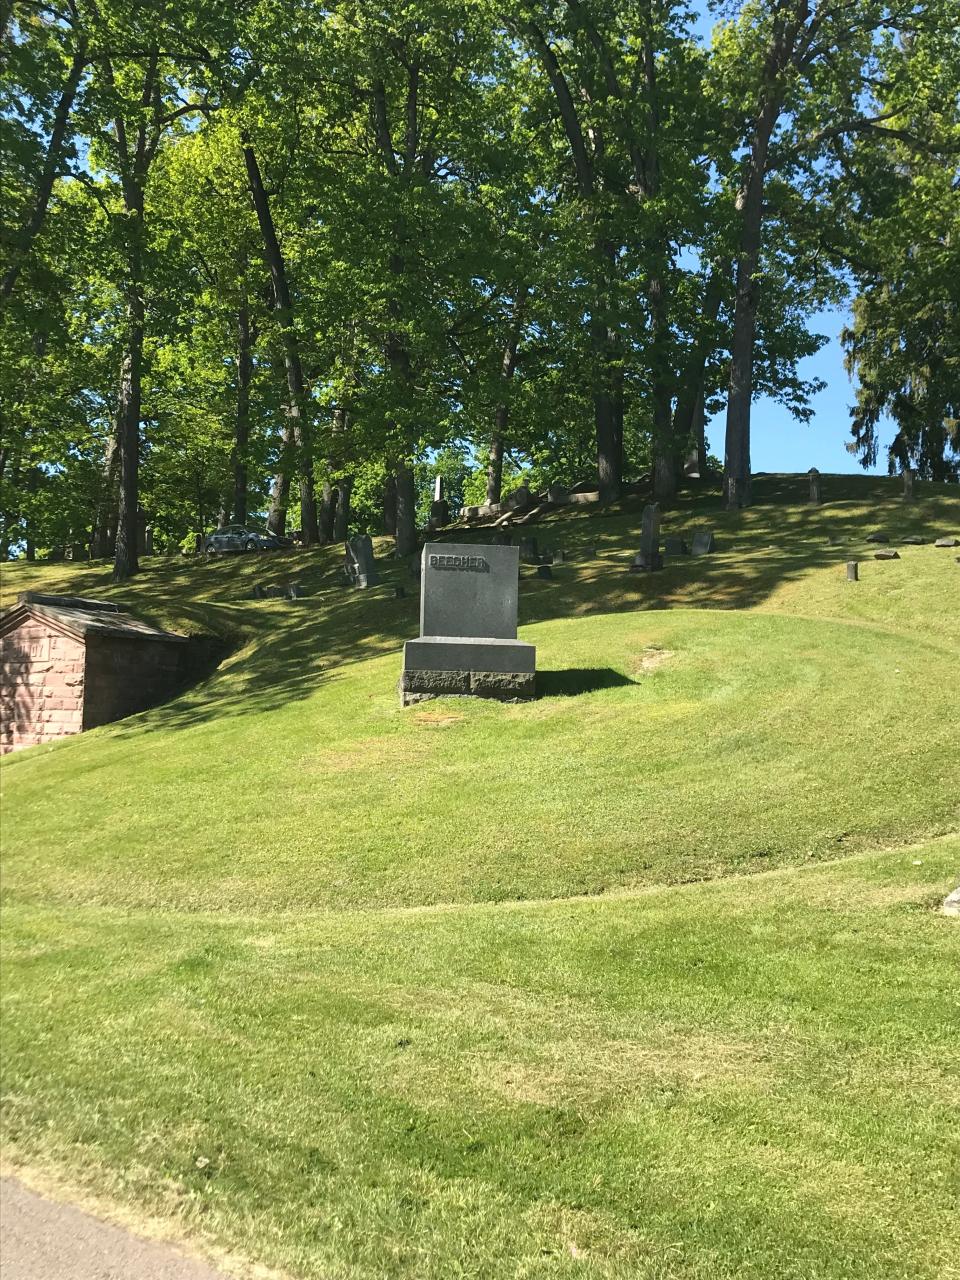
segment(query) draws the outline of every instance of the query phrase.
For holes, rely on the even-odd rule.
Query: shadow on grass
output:
[[[129,583],[111,584],[108,563],[58,567],[62,573],[31,565],[4,586],[11,593],[34,586],[111,599],[147,621],[180,632],[218,636],[233,650],[212,678],[113,733],[130,734],[192,725],[229,716],[272,711],[309,696],[352,665],[377,656],[395,655],[398,675],[402,641],[418,634],[418,588],[408,561],[393,558],[390,539],[375,539],[381,585],[363,592],[339,585],[340,546],[232,558],[211,563],[155,558],[144,562],[144,572]],[[888,533],[894,546],[906,535],[956,532],[960,521],[960,487],[919,483],[917,502],[903,503],[899,479],[824,475],[825,504],[811,507],[806,476],[756,476],[753,506],[743,511],[725,512],[719,490],[710,486],[681,493],[664,518],[664,533],[688,535],[698,525],[714,529],[718,546],[715,556],[670,558],[661,573],[632,575],[628,565],[638,546],[643,497],[631,497],[603,508],[563,508],[522,531],[536,537],[542,547],[570,549],[574,559],[554,565],[552,580],[538,579],[526,565],[521,569],[520,624],[524,625],[590,615],[676,608],[745,609],[761,605],[776,588],[811,571],[870,554],[863,537],[874,528]],[[568,696],[630,682],[627,677],[607,670],[540,672],[540,696]],[[307,594],[300,600],[251,600],[252,586],[295,583]],[[491,541],[493,529],[449,529],[439,536],[460,541]]]
[[[537,671],[537,698],[565,696],[574,696],[609,688],[622,687],[636,683],[624,674],[611,668],[572,668],[559,670]]]

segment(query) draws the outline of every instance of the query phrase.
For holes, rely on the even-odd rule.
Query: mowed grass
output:
[[[14,1165],[297,1277],[958,1277],[948,1215],[957,1198],[959,924],[934,909],[960,877],[960,569],[951,550],[899,543],[908,534],[960,533],[957,489],[923,486],[919,503],[900,503],[895,482],[828,477],[829,505],[807,507],[805,478],[767,477],[749,512],[722,513],[716,494],[683,499],[664,528],[716,527],[719,552],[640,579],[625,572],[637,544],[638,502],[588,516],[570,511],[533,530],[545,546],[597,547],[597,557],[555,567],[555,581],[521,580],[521,637],[537,644],[541,698],[516,706],[448,699],[401,711],[395,694],[401,640],[416,633],[417,592],[405,566],[384,562],[384,587],[362,594],[335,585],[335,550],[198,565],[153,562],[135,583],[110,586],[107,567],[20,566],[3,574],[6,595],[29,588],[109,596],[164,625],[230,635],[236,648],[215,675],[164,708],[4,760],[4,1135]],[[902,559],[863,562],[859,584],[845,582],[844,560],[869,556],[871,530],[887,531]],[[312,593],[298,602],[247,600],[254,581],[301,581]]]
[[[960,842],[954,837],[911,849],[741,879],[595,900],[273,916],[252,904],[245,915],[19,906],[5,924],[7,1148],[29,1167],[61,1170],[74,1190],[135,1209],[296,1276],[374,1280],[390,1277],[529,1277],[877,1279],[956,1276],[956,1107],[960,1097],[957,990],[960,929],[934,909],[956,874]]]

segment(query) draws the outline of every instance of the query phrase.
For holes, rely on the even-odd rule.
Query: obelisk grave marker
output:
[[[405,642],[400,690],[403,706],[440,695],[471,695],[509,700],[532,697],[535,691],[535,646],[517,641],[517,615],[519,576],[519,549],[513,546],[441,543],[427,544],[422,552],[420,638]]]

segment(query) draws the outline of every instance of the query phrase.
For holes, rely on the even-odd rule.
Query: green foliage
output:
[[[0,80],[0,250],[17,279],[0,301],[3,553],[85,539],[116,503],[117,474],[108,467],[124,361],[143,310],[139,502],[161,538],[177,544],[229,509],[244,469],[250,511],[265,511],[272,479],[292,465],[284,449],[285,347],[242,153],[247,142],[258,156],[288,276],[316,483],[353,476],[355,525],[380,529],[383,483],[399,464],[436,456],[484,459],[495,433],[504,436],[507,485],[522,467],[535,488],[597,475],[597,399],[621,403],[625,477],[650,471],[656,435],[692,385],[714,412],[726,395],[744,159],[769,43],[783,5],[750,4],[719,26],[710,49],[693,41],[685,3],[470,5],[355,2],[325,11],[291,0],[234,9],[203,0],[147,6],[132,42],[129,7],[116,3],[64,5],[15,5]],[[901,413],[903,449],[923,468],[953,431],[955,364],[933,335],[954,329],[955,189],[941,160],[954,142],[956,42],[947,0],[926,0],[909,39],[881,0],[819,6],[820,40],[776,82],[782,109],[772,138],[759,262],[752,385],[805,419],[816,384],[797,371],[823,340],[808,327],[812,311],[841,301],[855,270],[860,298],[855,370],[863,370],[858,436],[867,459],[877,414]],[[450,484],[482,499],[482,468],[463,462]],[[581,148],[565,114],[563,84],[577,115]],[[242,316],[249,327],[247,358],[238,349]],[[930,135],[926,161],[912,144]],[[859,127],[869,109],[884,123]]]

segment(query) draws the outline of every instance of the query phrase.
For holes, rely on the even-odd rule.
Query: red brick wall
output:
[[[146,709],[170,697],[182,679],[182,660],[185,646],[157,641],[114,638],[90,635],[87,640],[84,701],[82,727],[86,729],[110,722]]]
[[[85,653],[82,641],[56,633],[42,622],[28,620],[0,638],[0,751],[7,752],[20,747],[53,740],[80,731],[83,722]]]

